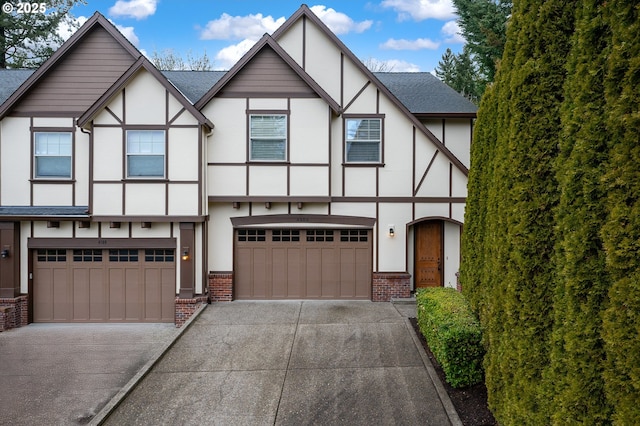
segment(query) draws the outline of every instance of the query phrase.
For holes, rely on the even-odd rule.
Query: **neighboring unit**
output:
[[[0,246],[0,329],[36,322],[184,322],[201,302],[240,299],[360,299],[380,301],[409,296],[415,288],[426,286],[455,286],[460,259],[460,243],[475,106],[428,73],[371,73],[305,5],[271,36],[266,35],[228,72],[160,72],[101,15],[96,13],[38,71],[0,70]]]

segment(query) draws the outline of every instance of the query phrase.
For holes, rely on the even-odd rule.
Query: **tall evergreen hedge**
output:
[[[494,84],[481,102],[474,138],[469,186],[469,201],[463,238],[462,286],[481,321],[486,352],[484,363],[490,407],[501,425],[572,424],[636,424],[640,418],[640,185],[640,7],[635,0],[515,1],[504,52]]]
[[[605,173],[608,148],[606,121],[603,112],[605,108],[604,83],[610,34],[602,13],[602,0],[583,0],[577,9],[576,28],[567,67],[568,76],[564,91],[565,97],[561,112],[562,135],[559,154],[555,163],[560,191],[560,200],[557,212],[556,292],[553,300],[554,322],[550,367],[547,376],[551,401],[552,422],[557,425],[576,424],[602,424],[607,422],[611,410],[605,399],[603,374],[605,353],[602,335],[602,314],[607,304],[607,293],[610,283],[605,267],[605,255],[600,234],[606,203],[601,181]]]
[[[603,334],[605,342],[606,362],[604,374],[607,396],[613,407],[613,420],[616,425],[637,424],[640,417],[640,188],[640,5],[635,1],[611,0],[606,2],[604,13],[611,28],[612,39],[607,64],[607,75],[605,80],[606,116],[610,143],[607,172],[604,179],[608,215],[601,232],[607,256],[607,266],[612,278],[612,284],[608,292],[610,304],[605,313]]]

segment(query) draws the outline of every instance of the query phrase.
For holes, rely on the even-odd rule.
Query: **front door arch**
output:
[[[443,286],[444,268],[444,228],[442,220],[428,220],[415,224],[414,241],[415,254],[414,269],[414,282],[415,288],[436,287]]]

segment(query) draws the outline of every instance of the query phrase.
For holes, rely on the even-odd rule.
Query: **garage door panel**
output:
[[[141,304],[144,296],[141,293],[141,288],[139,276],[139,269],[137,268],[129,268],[125,269],[125,318],[129,321],[133,321],[142,319]]]
[[[89,274],[90,280],[89,293],[89,321],[105,321],[108,319],[107,312],[107,297],[104,268],[91,268]]]
[[[371,281],[372,267],[370,230],[327,230],[323,229],[309,230],[236,230],[235,268],[235,298],[261,299],[265,298],[282,299],[302,298],[351,299],[355,298],[366,299],[371,298]],[[260,241],[257,236],[258,232],[262,232]]]
[[[86,321],[90,319],[90,269],[76,269],[78,268],[72,270],[73,280],[72,287],[73,285],[73,320],[82,320]]]
[[[108,268],[108,280],[109,320],[118,320],[125,321],[125,288],[124,269]]]
[[[144,294],[145,320],[160,320],[162,316],[162,307],[161,303],[162,291],[162,278],[161,269],[154,268],[154,269],[144,269],[145,278]]]
[[[42,268],[35,271],[38,279],[34,287],[34,322],[47,321],[51,321],[53,318],[53,269]]]
[[[175,314],[176,281],[176,275],[174,266],[172,264],[162,268],[162,283],[160,291],[161,297],[161,310],[160,321],[173,322]]]
[[[339,289],[340,285],[338,273],[339,269],[338,267],[339,263],[337,256],[337,252],[335,248],[327,248],[321,250],[322,258],[322,266],[320,275],[322,279],[322,283],[321,298],[338,298],[340,293]]]
[[[305,272],[306,290],[306,296],[310,298],[318,298],[322,297],[323,289],[323,249],[315,247],[311,247],[306,249],[305,253],[306,257],[306,268]]]
[[[66,269],[55,269],[53,272],[53,321],[67,321],[71,319],[71,311],[70,296],[69,294],[70,290],[68,280],[68,273]]]

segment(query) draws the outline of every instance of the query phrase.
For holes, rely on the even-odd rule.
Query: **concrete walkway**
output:
[[[24,327],[13,329],[0,333],[0,425],[71,425],[86,424],[100,412],[146,366],[155,361],[178,336],[180,332],[173,324],[31,324]]]
[[[367,425],[378,424],[439,425],[461,424],[454,409],[406,318],[416,307],[363,301],[354,302],[287,301],[283,302],[233,302],[212,304],[204,311],[104,422],[109,425],[275,425],[332,424]]]

